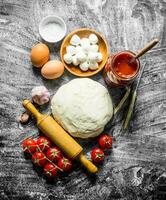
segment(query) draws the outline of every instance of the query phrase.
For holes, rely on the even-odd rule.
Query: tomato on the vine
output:
[[[47,163],[44,167],[44,174],[49,178],[53,178],[57,176],[58,170],[56,166],[55,166],[51,163]]]
[[[28,153],[32,153],[36,151],[37,144],[35,140],[31,138],[27,138],[29,139],[25,139],[22,144],[23,150],[24,152]]]
[[[41,137],[43,136],[39,137],[37,141],[37,145],[38,145],[41,151],[45,151],[51,147],[51,143],[49,139],[45,137]]]
[[[53,162],[58,161],[61,157],[62,159],[62,154],[60,150],[56,147],[51,147],[53,148],[49,148],[46,153],[47,158]]]
[[[32,156],[32,162],[37,166],[41,166],[45,165],[46,161],[46,157],[44,153],[40,152],[35,152]]]
[[[104,153],[102,149],[95,147],[97,148],[92,149],[91,153],[91,157],[92,161],[97,162],[95,163],[99,163],[103,161],[104,159]]]
[[[112,148],[112,144],[113,142],[112,137],[107,134],[104,134],[100,136],[99,139],[99,144],[102,149],[108,149]]]
[[[59,159],[58,163],[58,167],[64,171],[69,171],[71,169],[72,165],[71,159],[70,161],[68,158],[62,158],[60,159]]]

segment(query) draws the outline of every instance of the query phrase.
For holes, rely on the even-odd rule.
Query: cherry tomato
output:
[[[99,163],[103,161],[104,159],[104,153],[102,149],[95,147],[97,148],[92,149],[91,153],[91,157],[92,161],[97,162],[95,163]]]
[[[49,139],[45,137],[39,137],[37,141],[37,145],[40,147],[41,151],[45,151],[51,147],[51,143]]]
[[[31,138],[27,138],[29,139],[24,140],[22,144],[23,150],[24,152],[28,153],[32,153],[36,151],[37,144],[35,140]]]
[[[60,158],[58,162],[58,167],[64,171],[69,171],[71,169],[72,165],[71,159],[70,161],[68,158]]]
[[[100,136],[99,140],[99,144],[102,149],[108,149],[112,148],[112,144],[113,140],[112,142],[112,137],[107,134],[104,134]]]
[[[57,176],[58,170],[56,167],[57,166],[55,166],[51,163],[47,163],[44,167],[44,174],[49,178],[53,178]]]
[[[62,154],[60,150],[56,147],[51,147],[53,148],[49,148],[46,153],[47,158],[53,162],[58,161],[61,157],[62,159]]]
[[[44,153],[40,152],[35,152],[32,156],[32,162],[37,166],[41,166],[45,165],[46,161],[46,157]]]

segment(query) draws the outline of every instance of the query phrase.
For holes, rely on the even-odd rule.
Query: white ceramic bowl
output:
[[[61,41],[64,37],[66,35],[66,31],[67,31],[66,25],[63,19],[57,16],[53,15],[48,15],[50,16],[47,16],[43,19],[41,21],[39,25],[39,33],[42,38],[43,39],[47,42],[51,43],[55,43]]]

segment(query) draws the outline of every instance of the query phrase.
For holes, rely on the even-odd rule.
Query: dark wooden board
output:
[[[64,199],[73,200],[96,200],[101,199],[135,200],[145,199],[152,200],[166,199],[166,0],[95,0],[73,0],[69,1],[65,0],[0,0],[0,103],[0,199],[4,200],[13,199],[53,200],[54,199],[60,200]],[[39,85],[45,85],[53,95],[59,87],[75,77],[67,72],[59,79],[52,81],[44,80],[41,76],[39,70],[33,68],[30,61],[30,51],[32,46],[40,41],[38,30],[38,25],[41,19],[48,14],[55,14],[63,17],[67,24],[68,29],[68,33],[77,28],[86,27],[93,28],[100,32],[104,35],[108,42],[111,54],[125,49],[129,49],[135,51],[142,47],[147,42],[156,37],[160,37],[160,43],[145,56],[141,60],[141,62],[148,62],[139,88],[137,101],[134,114],[129,131],[125,133],[120,132],[122,121],[122,116],[125,114],[126,106],[110,125],[109,132],[114,136],[114,146],[111,153],[106,158],[102,166],[100,166],[100,172],[95,176],[91,176],[75,162],[74,167],[71,173],[60,176],[52,182],[48,182],[40,172],[34,170],[31,161],[26,159],[23,154],[21,144],[26,137],[32,136],[37,137],[38,131],[32,120],[27,126],[19,125],[18,117],[24,110],[21,105],[22,99],[28,98],[33,87]],[[90,150],[96,144],[96,140],[92,141],[79,141],[85,149],[88,159]],[[120,90],[109,88],[115,105],[124,92],[124,90]],[[59,49],[60,45],[51,45],[51,59],[59,58]],[[92,78],[105,85],[100,73]],[[44,112],[50,112],[49,106],[40,108]]]

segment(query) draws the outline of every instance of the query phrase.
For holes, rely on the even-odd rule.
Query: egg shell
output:
[[[55,79],[61,76],[64,72],[64,66],[61,61],[57,60],[54,60],[47,62],[43,67],[41,71],[42,76],[47,79]]]
[[[41,43],[38,44],[32,47],[31,54],[31,61],[33,65],[34,66],[38,68],[41,68],[49,59],[50,54],[49,49],[45,44]]]

